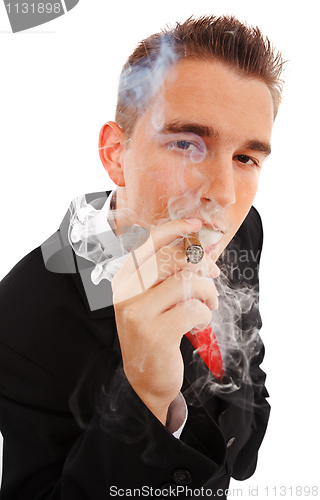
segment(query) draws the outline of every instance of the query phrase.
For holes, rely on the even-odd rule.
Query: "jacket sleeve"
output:
[[[245,400],[248,404],[243,405],[245,422],[248,430],[248,438],[235,457],[229,472],[236,479],[241,480],[246,479],[252,475],[257,467],[258,451],[265,435],[270,413],[270,406],[267,400],[269,395],[265,385],[266,375],[260,366],[264,359],[265,347],[259,334],[262,324],[259,308],[259,268],[263,242],[263,230],[260,215],[253,206],[247,218],[247,225],[243,225],[238,234],[250,250],[242,264],[242,275],[246,278],[244,270],[250,268],[247,272],[247,280],[256,292],[256,306],[242,317],[242,330],[250,335],[254,334],[254,341],[252,347],[254,351],[250,361],[250,383],[244,386]],[[221,420],[221,426],[230,429],[231,419],[228,427],[223,421],[228,415],[224,415]],[[230,430],[226,437],[229,443]],[[235,452],[230,448],[230,455]]]
[[[257,403],[256,410],[240,407],[233,402],[212,398],[201,405],[190,405],[188,421],[180,440],[175,439],[144,405],[129,385],[122,370],[119,351],[115,347],[116,332],[114,318],[98,318],[92,322],[83,306],[83,300],[71,276],[48,272],[43,265],[41,252],[38,248],[29,256],[2,282],[0,291],[0,424],[4,439],[3,475],[0,500],[102,500],[135,488],[158,497],[161,488],[183,488],[196,489],[207,485],[213,490],[227,488],[230,474],[237,478],[248,477],[254,470],[257,453],[266,427],[264,376],[259,367],[263,350],[252,362],[251,372],[256,384],[246,388],[248,399],[254,397]],[[188,340],[184,337],[181,350],[189,350]],[[228,446],[235,434],[237,441]]]
[[[114,319],[103,318],[93,321],[89,319],[71,276],[51,273],[44,268],[40,250],[36,250],[19,264],[0,285],[0,368],[0,423],[4,441],[3,475],[0,500],[104,500],[111,497],[116,491],[137,488],[151,494],[151,489],[159,491],[163,486],[200,488],[210,478],[218,477],[222,461],[193,446],[191,441],[184,442],[173,437],[145,406],[131,388],[122,371],[119,353],[114,346]]]
[[[114,382],[117,386],[116,399],[113,389],[112,394],[103,392],[100,397],[100,406],[85,429],[80,429],[71,414],[54,411],[45,406],[39,407],[1,397],[1,424],[4,437],[4,457],[3,480],[0,498],[4,500],[10,499],[25,500],[43,499],[52,500],[80,500],[84,499],[101,500],[110,497],[112,491],[138,488],[153,491],[169,484],[173,487],[184,484],[185,479],[178,479],[182,472],[186,476],[189,487],[199,488],[217,473],[220,465],[202,453],[172,436],[141,402],[127,383],[120,369]],[[26,366],[28,377],[33,376],[49,390],[57,390],[44,374]],[[21,362],[12,356],[10,361]]]
[[[243,343],[246,347],[247,358],[244,362],[247,366],[247,375],[237,382],[238,389],[229,393],[223,389],[232,375],[234,382],[239,378],[239,372],[230,368],[217,391],[216,381],[212,383],[210,374],[206,374],[199,358],[195,364],[196,354],[189,355],[190,346],[183,345],[189,370],[185,374],[185,396],[189,405],[189,416],[186,427],[195,437],[199,445],[215,447],[219,441],[210,441],[216,422],[223,435],[226,453],[225,462],[228,475],[238,480],[245,480],[255,472],[259,449],[266,431],[270,411],[270,407],[267,401],[268,393],[265,386],[266,375],[260,366],[264,357],[264,347],[259,332],[262,325],[259,309],[259,285],[258,274],[263,238],[261,219],[257,211],[253,207],[219,264],[235,289],[240,289],[253,294],[252,306],[242,314],[239,323]],[[241,356],[235,349],[233,353],[237,368],[243,366]],[[200,421],[206,422],[199,426]]]

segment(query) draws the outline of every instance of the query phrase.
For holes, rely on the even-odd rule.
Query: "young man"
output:
[[[1,428],[4,438],[4,466],[0,499],[106,499],[114,496],[191,497],[196,496],[225,498],[230,478],[245,479],[255,471],[258,450],[265,432],[269,411],[264,384],[265,376],[259,367],[264,349],[258,334],[260,319],[257,308],[258,266],[262,241],[261,219],[252,207],[262,165],[270,150],[271,131],[280,100],[282,62],[257,30],[245,27],[234,18],[209,18],[190,20],[142,42],[128,60],[120,80],[116,122],[108,122],[101,130],[99,148],[103,165],[118,188],[112,194],[98,193],[77,199],[55,235],[19,263],[1,284]],[[205,253],[198,263],[187,261],[183,239],[196,232]],[[217,260],[232,284],[220,275]]]

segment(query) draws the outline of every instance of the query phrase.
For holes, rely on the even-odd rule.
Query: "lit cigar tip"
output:
[[[195,264],[199,263],[202,259],[204,255],[204,251],[201,245],[198,234],[196,233],[191,233],[185,237],[184,240],[184,244],[186,253],[187,261],[193,264]]]

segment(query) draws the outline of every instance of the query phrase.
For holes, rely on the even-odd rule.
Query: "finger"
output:
[[[199,276],[215,278],[220,274],[220,270],[213,260],[209,256],[205,254],[202,260],[197,264],[193,264],[187,261],[185,250],[179,246],[164,246],[156,253],[156,259],[157,269],[155,269],[155,263],[153,257],[144,262],[139,269],[140,271],[140,276],[146,290],[155,286],[182,270],[188,270]]]
[[[113,290],[115,291],[122,287],[126,287],[125,294],[127,298],[135,296],[152,287],[154,287],[172,275],[184,269],[188,269],[195,274],[206,277],[216,278],[220,274],[220,270],[216,264],[209,256],[205,254],[202,260],[197,264],[190,264],[187,260],[184,248],[181,246],[168,245],[161,248],[156,254],[151,256],[139,268],[138,265],[135,272],[127,275],[117,276],[117,280],[113,279]]]
[[[150,288],[155,287],[173,275],[183,271],[193,273],[199,277],[209,277],[213,278],[217,277],[220,271],[214,262],[206,254],[202,262],[196,265],[187,262],[184,249],[177,247],[167,246],[159,250],[156,255],[156,263],[152,257],[146,261],[141,267],[137,269],[135,273],[129,276],[122,284],[118,283],[117,288],[114,287],[114,294],[118,294],[114,299],[118,303],[138,295]]]
[[[179,304],[175,307],[165,312],[160,316],[161,326],[164,333],[172,332],[172,335],[166,340],[174,345],[178,339],[182,338],[182,336],[194,328],[204,329],[210,322],[212,318],[212,313],[209,307],[200,301],[195,299],[192,299]]]
[[[202,226],[202,220],[195,218],[190,219],[179,219],[170,221],[166,223],[160,225],[156,227],[151,230],[151,234],[153,242],[156,252],[162,247],[174,241],[176,238],[186,236],[186,235],[199,230]]]
[[[150,231],[150,235],[146,242],[131,251],[130,256],[126,261],[121,270],[116,275],[115,285],[119,282],[121,282],[122,277],[135,272],[137,268],[141,266],[148,259],[152,258],[155,265],[156,261],[155,255],[160,248],[169,244],[176,240],[178,237],[182,237],[201,228],[202,222],[198,219],[180,219],[167,222],[156,227]]]
[[[152,287],[156,286],[176,272],[178,272],[187,264],[185,254],[180,247],[167,246],[161,248],[156,254],[150,257],[139,267],[137,267],[136,271],[126,276],[126,280],[118,281],[117,286],[117,292],[119,288],[123,288],[123,293],[127,298],[135,296]]]
[[[146,308],[153,308],[155,314],[160,314],[164,311],[174,306],[178,303],[189,299],[193,297],[203,301],[207,304],[210,309],[215,310],[218,306],[217,292],[214,284],[199,274],[195,274],[191,269],[186,268],[169,277],[154,287],[147,290],[140,269],[128,278],[126,282],[122,285],[113,290],[113,303],[116,304],[133,298],[144,292],[147,292],[144,299]]]
[[[153,314],[159,315],[180,303],[190,299],[198,299],[208,306],[210,310],[214,310],[218,308],[218,301],[217,292],[214,284],[203,277],[194,274],[187,269],[172,276],[154,288],[150,289],[143,299],[148,305],[152,304]]]

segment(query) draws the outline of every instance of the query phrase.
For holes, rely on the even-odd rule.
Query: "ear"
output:
[[[123,148],[124,138],[124,134],[121,128],[114,122],[110,121],[103,125],[100,132],[99,139],[99,153],[102,163],[110,178],[117,186],[122,187],[125,185],[122,165],[121,156]]]

